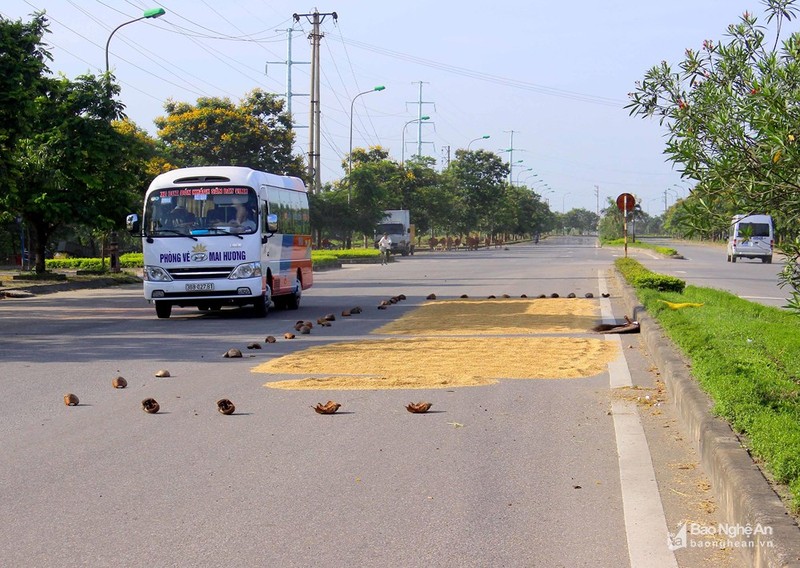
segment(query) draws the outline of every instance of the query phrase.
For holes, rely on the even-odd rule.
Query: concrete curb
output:
[[[625,304],[634,319],[639,321],[642,337],[662,376],[685,429],[695,444],[702,465],[712,484],[725,524],[741,527],[772,527],[772,535],[752,535],[753,547],[747,546],[746,534],[729,537],[722,535],[723,539],[740,542],[741,551],[749,566],[758,567],[800,568],[800,529],[749,454],[742,446],[727,422],[711,414],[712,402],[691,375],[689,365],[660,327],[639,303],[634,289],[627,284],[619,273],[614,271],[622,290]]]

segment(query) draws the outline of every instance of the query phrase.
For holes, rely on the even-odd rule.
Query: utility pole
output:
[[[288,113],[292,118],[294,124],[294,117],[292,107],[292,98],[296,96],[309,96],[309,94],[295,93],[292,90],[292,66],[300,64],[305,65],[311,63],[306,61],[294,61],[292,58],[292,46],[293,32],[299,31],[292,28],[285,29],[288,35],[287,42],[287,57],[286,61],[268,61],[267,64],[286,65],[286,100],[287,102],[286,109]],[[306,126],[300,126],[294,125],[293,128],[303,128]],[[265,66],[265,73],[267,71]]]
[[[599,185],[595,185],[596,200],[596,205],[597,225],[596,227],[598,238],[600,233],[600,192]]]
[[[513,147],[514,133],[518,131],[511,130],[509,131],[503,131],[506,133],[510,133],[510,145],[508,150],[509,154],[509,185],[513,184],[512,183],[513,161],[513,157],[514,145]]]
[[[451,146],[447,145],[442,147],[442,152],[445,157],[445,162],[444,167],[445,169],[449,166],[450,162],[450,156]]]
[[[336,23],[338,16],[336,12],[320,13],[315,9],[314,13],[298,14],[293,14],[293,18],[297,22],[304,16],[312,25],[312,31],[308,37],[311,42],[311,78],[310,101],[309,146],[308,175],[312,193],[319,193],[321,185],[321,131],[320,120],[321,116],[320,97],[320,42],[324,35],[320,31],[320,24],[330,15]]]
[[[600,192],[599,185],[595,185],[595,191],[597,203],[596,206],[596,213],[599,219],[600,213]]]
[[[434,111],[435,109],[435,103],[430,101],[424,101],[422,93],[423,89],[423,84],[429,84],[428,82],[418,81],[411,84],[419,84],[419,91],[418,100],[413,102],[408,102],[405,104],[416,104],[418,107],[417,130],[417,156],[422,156],[422,143],[432,143],[430,142],[423,142],[422,138],[423,108],[423,104],[430,104],[434,105]]]

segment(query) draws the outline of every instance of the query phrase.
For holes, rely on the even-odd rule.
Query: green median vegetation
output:
[[[340,250],[312,250],[312,263],[321,266],[328,264],[339,264],[343,260],[362,260],[379,259],[379,253],[378,249],[344,249]],[[46,267],[48,271],[59,270],[75,270],[97,272],[103,272],[103,263],[101,258],[62,258],[46,260]],[[120,255],[120,267],[132,269],[143,267],[143,253],[127,253]],[[109,269],[110,263],[108,258],[105,258],[105,270]]]
[[[680,253],[674,248],[655,245],[645,242],[628,240],[628,247],[652,250],[665,256],[676,256]],[[622,237],[617,239],[602,239],[602,246],[624,246],[624,240]]]
[[[746,436],[750,452],[762,462],[778,483],[787,485],[791,494],[791,508],[796,515],[800,510],[800,356],[800,318],[789,312],[743,300],[727,292],[688,285],[682,292],[661,290],[641,285],[647,280],[647,273],[659,278],[664,276],[649,271],[632,258],[616,259],[616,266],[628,282],[635,287],[641,303],[691,362],[692,374],[714,402],[714,412],[729,422],[735,431]]]

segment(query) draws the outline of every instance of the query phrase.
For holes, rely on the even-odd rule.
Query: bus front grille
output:
[[[173,268],[168,271],[173,280],[195,280],[218,279],[223,279],[228,277],[234,267],[197,267],[193,268]]]

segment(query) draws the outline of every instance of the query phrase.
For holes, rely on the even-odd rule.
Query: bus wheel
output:
[[[155,307],[156,313],[158,318],[165,319],[170,318],[172,308],[172,304],[168,302],[162,301],[155,301]]]
[[[762,263],[772,264],[772,256],[764,256],[766,257],[762,257]]]
[[[296,288],[294,292],[285,298],[285,305],[286,309],[295,310],[299,308],[302,292],[302,284],[299,278],[296,282]]]
[[[270,301],[268,294],[263,294],[254,304],[254,311],[255,317],[259,317],[261,318],[266,317],[268,312]]]

